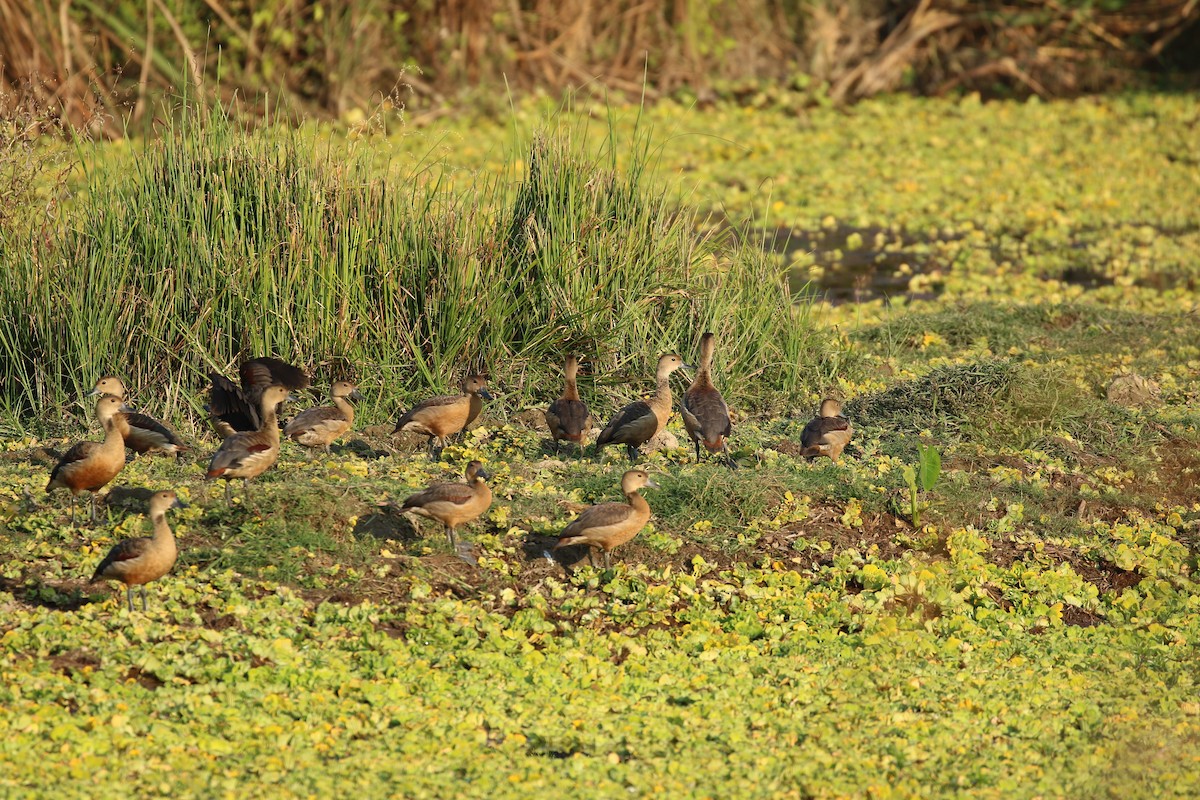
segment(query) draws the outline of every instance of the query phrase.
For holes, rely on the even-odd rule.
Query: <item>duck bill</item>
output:
[[[651,478],[648,478],[644,486],[648,488],[656,489],[661,488],[659,484]]]
[[[348,398],[357,402],[365,402],[365,397],[356,389],[349,394]]]
[[[478,394],[482,399],[490,401],[494,399],[493,395],[485,388],[479,390]]]

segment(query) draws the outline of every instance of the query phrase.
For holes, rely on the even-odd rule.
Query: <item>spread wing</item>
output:
[[[96,583],[113,564],[139,558],[146,552],[150,545],[152,540],[145,537],[124,539],[115,545],[97,567],[90,581]]]
[[[210,371],[209,376],[211,383],[209,409],[212,416],[226,423],[236,431],[254,431],[259,427],[260,421],[258,411],[249,404],[241,389],[231,381],[218,373]]]
[[[838,431],[846,431],[851,427],[849,422],[845,417],[837,416],[833,417],[816,417],[807,424],[801,434],[801,444],[804,448],[815,446],[820,443],[827,434]]]
[[[280,383],[292,390],[300,390],[309,386],[310,380],[307,374],[301,369],[281,360],[269,357],[259,357],[243,363],[239,369],[242,386],[249,398],[257,400],[268,386]]]
[[[407,498],[403,503],[402,508],[422,507],[434,503],[452,503],[458,505],[464,505],[472,500],[475,496],[469,485],[461,483],[441,483],[433,485],[422,491]]]

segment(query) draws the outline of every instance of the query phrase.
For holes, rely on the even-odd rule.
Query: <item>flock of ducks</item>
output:
[[[278,412],[292,391],[307,388],[311,380],[302,370],[276,358],[258,357],[240,365],[240,384],[212,372],[208,410],[212,427],[223,440],[207,465],[205,479],[225,481],[226,504],[232,503],[230,481],[241,478],[247,500],[250,482],[278,461],[282,436],[306,447],[325,449],[353,427],[355,412],[351,401],[362,399],[353,383],[338,380],[331,388],[333,406],[314,408],[295,415],[281,429]],[[95,493],[114,479],[126,463],[125,450],[176,456],[190,449],[170,427],[125,405],[126,389],[119,377],[103,376],[89,396],[98,396],[95,412],[104,432],[103,440],[74,443],[54,467],[45,491],[65,488],[71,492],[71,525],[75,525],[75,499],[80,492],[91,492],[91,519],[95,522]],[[621,476],[621,489],[626,502],[606,502],[587,508],[563,529],[553,549],[584,544],[591,564],[596,550],[603,554],[605,567],[611,566],[611,550],[633,538],[649,521],[651,510],[639,490],[657,486],[644,469],[630,469]],[[133,611],[133,586],[142,586],[142,605],[146,607],[144,585],[169,573],[177,557],[176,543],[166,520],[167,510],[184,506],[172,491],[161,491],[149,500],[154,535],[118,541],[96,569],[91,581],[116,580],[126,584],[129,609]],[[728,406],[711,377],[716,337],[706,332],[700,342],[700,363],[680,405],[684,424],[700,461],[704,450],[736,468],[727,446],[732,427]],[[624,445],[631,461],[636,461],[639,448],[663,430],[674,408],[670,377],[679,368],[689,368],[678,354],[665,354],[657,361],[655,393],[620,409],[597,436],[594,449],[598,458],[606,445]],[[467,375],[458,394],[428,398],[401,415],[392,434],[411,432],[427,436],[430,457],[437,459],[449,438],[461,432],[481,413],[483,402],[492,399],[485,375]],[[466,483],[436,483],[406,498],[398,509],[440,522],[452,547],[458,548],[457,528],[480,517],[492,504],[489,476],[478,460],[466,467]],[[577,390],[578,357],[566,357],[564,391],[544,412],[556,450],[563,441],[574,443],[581,457],[593,416]],[[826,399],[801,434],[801,456],[838,459],[854,432],[836,400]]]

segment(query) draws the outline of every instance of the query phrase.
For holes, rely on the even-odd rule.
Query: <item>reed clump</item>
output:
[[[286,128],[246,133],[221,110],[184,114],[179,125],[119,163],[98,160],[54,229],[35,236],[7,232],[0,261],[8,278],[0,288],[0,342],[3,409],[10,418],[29,418],[35,409],[62,408],[101,374],[119,373],[138,386],[166,386],[172,407],[154,409],[169,416],[199,416],[198,390],[208,369],[224,371],[244,357],[272,353],[301,363],[323,380],[354,379],[385,412],[429,389],[449,389],[466,371],[487,371],[512,405],[540,398],[555,381],[562,348],[589,354],[607,382],[636,385],[661,351],[693,348],[694,331],[711,329],[721,336],[731,402],[765,408],[803,387],[820,386],[838,369],[830,336],[812,325],[806,305],[793,302],[779,264],[737,235],[699,234],[693,213],[677,207],[669,190],[644,179],[653,152],[643,131],[621,144],[612,136],[597,145],[568,123],[558,124],[528,145],[526,166],[505,177],[448,178],[448,168],[435,165],[398,177],[381,174],[361,152],[333,145],[319,152],[303,134]]]

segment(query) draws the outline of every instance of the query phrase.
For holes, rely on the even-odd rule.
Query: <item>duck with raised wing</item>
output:
[[[255,432],[261,427],[261,396],[267,388],[278,384],[296,392],[309,386],[310,380],[307,374],[301,369],[276,358],[260,357],[245,362],[239,367],[240,387],[217,372],[210,372],[210,401],[207,407],[214,430],[223,440],[241,432]]]
[[[695,445],[697,462],[701,457],[701,444],[710,453],[723,453],[727,465],[734,466],[734,461],[729,457],[727,439],[731,432],[731,421],[727,404],[712,382],[711,372],[715,343],[715,335],[706,331],[701,340],[701,355],[699,367],[693,380],[682,399],[681,412],[686,430]]]
[[[625,472],[621,481],[621,487],[627,503],[609,502],[592,506],[586,509],[573,521],[565,527],[553,549],[575,545],[584,544],[588,546],[589,563],[594,565],[593,552],[597,548],[603,551],[605,568],[611,567],[610,553],[612,549],[630,540],[645,527],[652,513],[647,502],[638,492],[643,488],[659,488],[644,470],[636,469]]]
[[[151,453],[159,453],[176,456],[188,449],[176,432],[162,422],[148,415],[129,410],[118,411],[113,417],[127,447],[138,454]],[[116,397],[123,402],[126,401],[126,388],[120,378],[110,375],[106,375],[97,380],[90,396],[105,395]]]
[[[801,434],[801,455],[811,459],[820,456],[827,456],[837,464],[841,454],[851,439],[853,433],[853,429],[848,419],[841,415],[842,405],[837,399],[827,398],[822,401],[818,414],[806,425]]]
[[[591,416],[587,405],[580,397],[577,386],[577,376],[579,362],[576,356],[568,354],[565,365],[565,386],[562,395],[551,403],[544,416],[557,449],[561,440],[571,441],[577,445],[579,453],[582,454],[585,433],[591,426]]]
[[[481,375],[470,375],[462,382],[462,394],[429,398],[421,402],[400,417],[393,432],[393,436],[402,432],[412,432],[428,436],[430,457],[436,459],[445,445],[448,437],[464,430],[481,412],[483,400],[493,400],[487,388],[486,378]]]
[[[243,480],[244,491],[248,499],[248,480],[260,475],[277,462],[280,448],[280,431],[277,419],[277,407],[289,397],[289,389],[282,385],[267,387],[261,394],[259,415],[260,423],[258,430],[250,432],[239,432],[225,439],[210,461],[206,474],[208,480],[221,479],[225,481],[226,504],[231,504],[229,480],[239,478]]]
[[[284,435],[307,447],[324,447],[327,454],[331,443],[350,430],[353,424],[355,413],[351,400],[359,401],[364,400],[355,385],[347,381],[336,381],[330,389],[334,406],[309,409],[293,417],[286,425],[283,431]]]
[[[598,456],[603,447],[609,444],[625,444],[630,461],[636,461],[639,447],[654,437],[665,425],[672,411],[672,394],[669,382],[670,375],[677,369],[687,366],[677,354],[667,354],[660,357],[656,372],[657,391],[646,400],[633,402],[623,407],[600,433],[596,441],[596,452]]]
[[[486,481],[490,476],[479,461],[471,461],[466,468],[466,483],[447,482],[434,484],[422,491],[406,498],[400,508],[401,512],[409,512],[441,522],[452,547],[457,547],[456,528],[479,517],[491,506],[492,493]]]
[[[52,471],[45,490],[48,494],[57,488],[67,488],[71,493],[71,526],[75,527],[75,497],[82,491],[91,492],[91,519],[95,523],[96,515],[95,492],[110,482],[125,466],[125,444],[114,418],[123,406],[121,400],[111,396],[103,396],[97,402],[95,413],[106,435],[102,442],[84,441],[75,443],[60,459]]]
[[[124,539],[114,545],[95,570],[90,583],[95,583],[103,579],[120,581],[126,585],[128,608],[133,613],[133,586],[141,586],[142,610],[147,611],[147,603],[144,585],[165,576],[174,565],[177,557],[176,541],[166,520],[167,509],[187,507],[172,490],[156,492],[150,499],[149,508],[153,526],[153,536]]]

